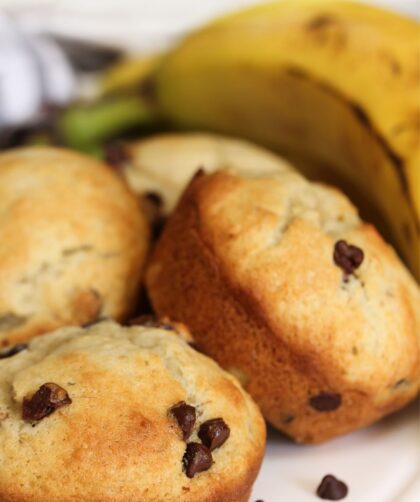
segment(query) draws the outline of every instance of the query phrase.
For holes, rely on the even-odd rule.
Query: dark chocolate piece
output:
[[[346,497],[348,492],[348,488],[345,483],[339,480],[332,475],[326,475],[322,480],[316,491],[317,497],[328,500],[338,500],[342,499]]]
[[[49,415],[59,408],[72,402],[66,390],[54,383],[45,383],[29,398],[24,398],[22,415],[24,420],[33,421],[38,421]]]

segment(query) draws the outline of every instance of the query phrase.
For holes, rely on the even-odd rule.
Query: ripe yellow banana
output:
[[[337,1],[291,0],[260,6],[224,18],[191,35],[163,59],[156,75],[156,102],[163,116],[179,127],[204,129],[242,136],[274,149],[292,158],[309,159],[307,175],[327,179],[331,171],[354,186],[379,209],[396,245],[416,275],[420,277],[419,255],[420,173],[419,137],[420,133],[419,91],[420,72],[419,23],[383,10],[351,2]]]

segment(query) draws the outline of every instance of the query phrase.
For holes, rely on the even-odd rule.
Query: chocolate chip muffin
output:
[[[241,172],[291,170],[292,168],[286,161],[267,150],[245,141],[217,135],[198,133],[173,133],[158,135],[135,142],[112,146],[108,151],[107,160],[121,169],[123,175],[132,189],[144,198],[145,205],[152,216],[165,216],[173,209],[186,185],[199,168],[204,168],[208,173],[223,168],[237,169]]]
[[[344,195],[333,188],[310,182],[292,171],[252,178],[221,171],[194,179],[167,224],[146,272],[147,287],[153,305],[159,315],[166,315],[189,325],[200,348],[238,376],[273,425],[300,442],[317,443],[366,425],[402,407],[417,394],[419,386],[419,289],[391,247],[385,243],[372,226],[361,221],[356,210]]]
[[[149,232],[145,217],[136,198],[111,168],[86,156],[57,148],[33,147],[14,150],[0,154],[0,346],[24,341],[34,336],[64,325],[85,323],[102,316],[124,319],[134,307],[147,249]]]
[[[237,381],[208,358],[193,349],[166,324],[161,328],[146,326],[122,327],[112,322],[102,322],[87,328],[64,328],[33,340],[28,347],[0,361],[0,499],[6,501],[49,502],[180,502],[246,502],[259,469],[265,444],[264,422],[256,406]]]

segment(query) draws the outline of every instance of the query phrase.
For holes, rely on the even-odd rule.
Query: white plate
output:
[[[254,488],[250,502],[260,499],[266,502],[312,502],[321,501],[315,494],[316,488],[324,475],[333,474],[339,479],[345,481],[349,488],[348,496],[344,500],[348,502],[420,502],[419,482],[420,470],[420,443],[419,402],[415,402],[400,412],[366,429],[317,446],[296,445],[275,430],[269,429],[266,455],[261,471]]]

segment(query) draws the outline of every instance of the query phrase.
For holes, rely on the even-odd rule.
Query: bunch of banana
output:
[[[261,6],[225,17],[192,34],[162,59],[155,73],[155,105],[160,115],[177,127],[215,131],[248,138],[285,155],[306,167],[306,174],[313,178],[330,180],[339,177],[355,187],[360,195],[379,209],[397,247],[419,278],[420,153],[419,148],[420,124],[419,99],[420,63],[419,42],[420,32],[418,23],[389,12],[357,3],[338,1],[290,0]]]

